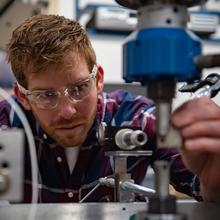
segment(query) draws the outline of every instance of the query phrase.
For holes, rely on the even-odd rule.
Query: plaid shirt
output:
[[[64,149],[56,144],[53,139],[47,136],[36,121],[32,113],[22,108],[30,124],[36,143],[39,171],[39,181],[38,185],[39,191],[39,202],[78,202],[98,184],[98,179],[102,177],[109,177],[113,176],[113,164],[111,158],[105,155],[105,148],[99,144],[97,136],[99,124],[104,121],[107,125],[115,126],[138,127],[147,133],[148,137],[148,141],[146,145],[146,150],[152,150],[154,155],[150,156],[128,157],[127,162],[127,169],[137,184],[141,184],[145,176],[148,166],[153,164],[154,160],[167,160],[171,161],[171,183],[175,189],[179,191],[195,197],[196,199],[200,199],[199,182],[198,178],[191,173],[184,167],[179,154],[176,149],[162,149],[156,150],[155,143],[155,134],[153,130],[153,126],[155,119],[154,115],[155,107],[152,101],[142,96],[133,96],[127,92],[119,90],[113,92],[100,94],[97,105],[97,114],[93,125],[84,143],[81,147],[76,164],[72,173],[70,173]],[[6,101],[0,102],[0,126],[17,127],[22,127],[21,123],[14,111]],[[24,202],[31,202],[31,188],[32,188],[29,150],[26,145],[25,158]],[[96,202],[109,200],[113,201],[113,189],[103,186],[99,186],[84,202]]]

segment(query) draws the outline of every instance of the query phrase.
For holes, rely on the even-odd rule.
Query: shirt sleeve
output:
[[[0,102],[0,127],[3,129],[7,129],[5,128],[11,127],[10,118],[11,107],[10,106],[7,102],[7,101],[4,100]]]

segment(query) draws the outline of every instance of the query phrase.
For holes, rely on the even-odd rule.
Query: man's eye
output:
[[[83,83],[78,85],[75,85],[69,88],[69,93],[75,93],[76,94],[82,91],[83,91],[88,88],[88,82]]]
[[[51,91],[45,91],[47,92],[43,92],[36,94],[36,97],[39,99],[44,99],[53,98],[57,97],[57,94],[55,92]]]
[[[79,85],[76,86],[77,91],[81,91],[87,88],[88,88],[88,82],[84,82],[86,83],[83,83]]]

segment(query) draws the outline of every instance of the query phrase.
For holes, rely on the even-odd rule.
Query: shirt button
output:
[[[59,156],[58,155],[57,160],[59,163],[62,162],[62,158]]]
[[[68,197],[71,198],[73,197],[73,192],[68,192]]]

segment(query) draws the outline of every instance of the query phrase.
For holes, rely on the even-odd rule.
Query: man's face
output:
[[[50,109],[42,109],[33,103],[28,102],[28,108],[26,105],[26,109],[31,110],[44,131],[60,145],[65,147],[78,146],[84,142],[87,136],[88,132],[92,125],[96,114],[98,93],[102,92],[103,84],[102,72],[98,71],[96,79],[90,79],[94,81],[91,90],[88,95],[81,99],[83,100],[71,102],[69,98],[63,94],[60,97],[57,107]],[[53,90],[60,91],[67,86],[74,84],[86,78],[90,73],[90,72],[84,59],[80,58],[74,58],[74,56],[69,54],[60,65],[51,66],[45,70],[39,73],[30,73],[28,79],[28,90],[32,91],[37,90]],[[70,61],[74,59],[74,63]],[[95,81],[98,80],[98,83]]]

